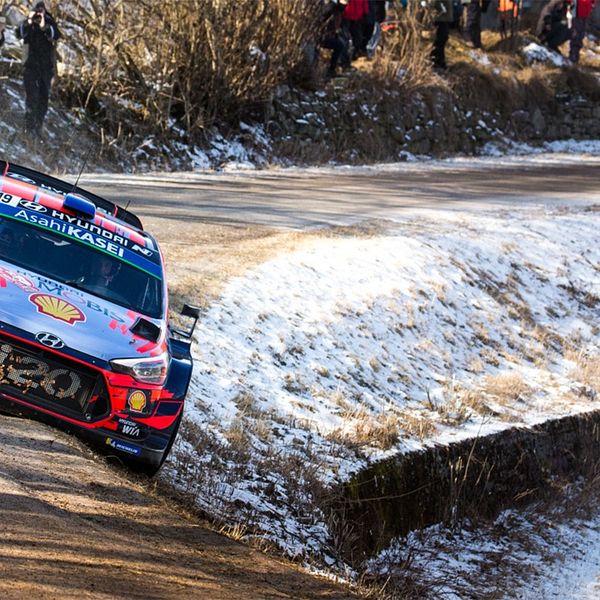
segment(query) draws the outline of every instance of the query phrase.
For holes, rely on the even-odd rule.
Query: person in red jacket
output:
[[[364,23],[369,14],[369,4],[368,0],[349,0],[343,14],[343,23],[344,27],[349,33],[352,40],[353,50],[352,59],[355,60],[359,56],[366,53],[366,45],[369,41],[364,39]]]
[[[569,59],[574,63],[578,63],[581,48],[582,48],[588,22],[594,7],[595,0],[576,0],[575,14],[572,23],[572,29],[570,43]]]

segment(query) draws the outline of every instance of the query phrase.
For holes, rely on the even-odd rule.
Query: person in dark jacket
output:
[[[25,130],[39,139],[41,134],[43,123],[48,107],[48,102],[52,79],[54,74],[55,52],[54,44],[60,37],[60,32],[53,17],[46,9],[44,2],[37,2],[33,9],[25,20],[18,27],[16,33],[18,38],[22,40],[27,49],[27,58],[24,65],[24,83],[26,99]]]
[[[363,46],[360,51],[369,58],[372,58],[381,37],[381,23],[385,22],[387,11],[385,0],[369,0],[368,4],[369,10],[368,14],[363,21]]]
[[[353,50],[352,55],[352,60],[356,60],[358,57],[366,54],[366,46],[368,39],[364,40],[364,26],[369,17],[369,4],[368,0],[348,0],[347,5],[342,16],[342,23],[343,27],[348,33],[352,41]]]
[[[595,0],[577,0],[576,4],[575,13],[572,23],[572,28],[569,55],[569,59],[574,63],[579,63],[579,57],[586,31],[588,20],[589,22],[595,4]]]
[[[571,4],[571,0],[550,0],[541,11],[536,30],[536,33],[542,43],[552,50],[559,52],[559,47],[570,38],[571,34],[568,24],[568,14]]]
[[[320,46],[327,49],[331,49],[332,52],[327,71],[327,77],[331,78],[336,76],[338,65],[348,66],[350,62],[348,51],[348,42],[341,32],[342,20],[342,16],[347,4],[347,0],[331,0],[325,7],[324,17],[325,26],[323,36],[320,41]]]
[[[429,5],[433,12],[433,16],[435,27],[435,34],[432,52],[432,60],[435,68],[445,70],[447,66],[445,54],[445,50],[449,37],[450,24],[453,20],[453,5],[452,0],[429,0]]]
[[[5,39],[5,35],[4,33],[6,20],[5,17],[0,17],[0,46],[4,45]]]

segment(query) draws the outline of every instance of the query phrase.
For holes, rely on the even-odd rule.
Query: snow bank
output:
[[[596,244],[600,215],[594,208],[535,208],[408,219],[373,237],[326,237],[308,242],[303,250],[268,262],[244,276],[231,281],[220,300],[203,317],[195,335],[195,365],[184,429],[167,472],[175,485],[192,493],[199,505],[216,516],[240,521],[296,555],[319,551],[333,560],[332,540],[320,502],[329,487],[371,462],[394,453],[524,425],[598,408],[596,368],[600,362],[597,308],[600,304],[600,250]]]

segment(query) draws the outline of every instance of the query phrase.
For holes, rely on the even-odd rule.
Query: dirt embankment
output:
[[[211,598],[350,598],[354,595],[347,589],[308,575],[293,565],[272,558],[216,533],[162,498],[150,483],[110,467],[71,437],[50,427],[23,419],[0,416],[0,514],[3,524],[3,533],[0,539],[0,597],[5,598]]]

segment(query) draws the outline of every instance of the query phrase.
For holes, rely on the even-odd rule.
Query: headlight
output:
[[[170,359],[168,351],[158,356],[146,358],[121,359],[117,359],[110,361],[112,368],[118,372],[128,374],[138,381],[143,383],[163,385],[167,376]]]

